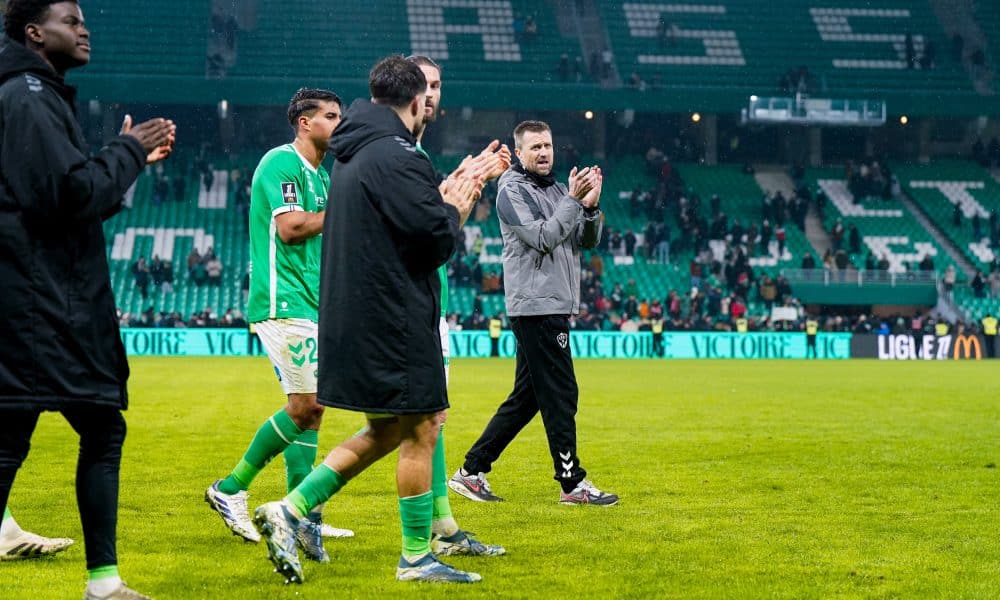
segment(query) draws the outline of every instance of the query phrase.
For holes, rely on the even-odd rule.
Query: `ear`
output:
[[[521,154],[521,149],[517,147],[515,147],[515,155],[518,159],[520,161],[522,157]]]
[[[44,35],[41,29],[35,24],[27,24],[25,27],[25,40],[41,45],[44,41]]]
[[[410,112],[411,116],[416,117],[422,114],[423,110],[423,106],[425,101],[425,95],[417,95],[411,100],[410,107]]]

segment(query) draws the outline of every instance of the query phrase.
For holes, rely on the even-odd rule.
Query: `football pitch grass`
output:
[[[410,596],[501,597],[851,598],[1000,597],[1000,420],[998,367],[985,362],[874,362],[577,361],[581,398],[578,420],[580,457],[596,485],[622,495],[617,507],[561,507],[540,419],[531,422],[496,465],[489,481],[505,503],[473,503],[452,494],[451,503],[458,522],[486,542],[505,544],[509,555],[495,558],[450,558],[448,563],[483,574],[484,581],[469,587],[395,582],[400,536],[391,456],[353,481],[326,506],[327,522],[356,530],[355,539],[326,541],[332,564],[305,563],[306,583],[285,587],[265,558],[265,549],[234,538],[202,499],[206,487],[236,464],[257,426],[282,404],[280,390],[265,358],[134,358],[123,465],[118,556],[124,580],[155,598],[370,598]],[[44,534],[74,537],[78,544],[56,558],[0,564],[0,598],[79,598],[85,582],[83,542],[73,492],[77,437],[59,415],[47,414],[40,422],[30,455],[15,484],[10,505],[22,527]],[[513,383],[512,360],[455,360],[446,436],[449,470],[453,470]],[[328,410],[320,436],[321,454],[360,427],[356,413]],[[251,490],[251,508],[284,494],[284,468],[280,457],[261,473]]]

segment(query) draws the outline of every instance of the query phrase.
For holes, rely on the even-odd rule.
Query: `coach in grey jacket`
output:
[[[568,186],[556,182],[552,174],[554,156],[551,130],[546,123],[526,120],[514,129],[515,151],[520,162],[500,177],[497,208],[503,239],[503,262],[507,310],[518,345],[514,388],[466,456],[465,463],[449,482],[450,488],[462,495],[476,501],[499,501],[484,477],[509,443],[541,411],[563,504],[617,504],[618,496],[598,490],[588,480],[577,455],[575,417],[579,399],[569,340],[569,316],[578,312],[580,291],[580,248],[596,248],[601,236],[603,219],[599,206],[603,178],[598,166],[571,170]]]

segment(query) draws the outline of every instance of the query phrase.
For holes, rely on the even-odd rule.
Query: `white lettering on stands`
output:
[[[922,181],[911,181],[908,185],[912,188],[929,189],[936,189],[942,193],[952,205],[958,205],[966,218],[971,218],[977,214],[983,219],[989,216],[987,211],[971,194],[968,190],[973,189],[984,189],[985,185],[983,181]]]
[[[191,237],[193,241],[193,247],[203,252],[214,245],[214,235],[206,233],[204,229],[182,228],[141,228],[129,227],[124,232],[115,234],[110,258],[114,260],[132,260],[136,238],[140,236],[149,236],[153,238],[153,245],[151,256],[157,256],[168,261],[173,259],[176,237]]]
[[[811,8],[810,13],[821,38],[825,42],[844,42],[868,44],[891,44],[899,60],[847,59],[833,59],[833,66],[837,68],[852,69],[908,69],[906,62],[905,33],[855,33],[850,25],[849,18],[856,17],[883,19],[910,19],[910,10],[902,9],[832,8]],[[912,39],[913,48],[918,57],[924,52],[924,37],[919,34],[913,34]],[[887,24],[880,23],[877,28],[884,30]],[[870,54],[871,50],[866,48],[865,53]],[[903,30],[910,29],[905,24]]]
[[[449,34],[472,34],[481,36],[485,61],[521,62],[522,58],[520,47],[514,36],[512,4],[506,0],[407,0],[407,7],[412,53],[429,55],[440,62],[450,59],[447,38]],[[445,8],[452,9],[471,9],[477,12],[478,24],[448,24],[445,20]]]
[[[844,217],[885,217],[900,218],[904,215],[901,209],[867,209],[860,203],[856,204],[852,195],[848,189],[846,180],[820,179],[816,182],[832,203]]]
[[[937,249],[931,242],[912,242],[908,236],[863,236],[863,242],[876,257],[885,257],[889,263],[888,271],[892,273],[905,273],[908,269],[904,263],[917,263],[928,255],[932,257],[937,256]],[[912,252],[898,252],[893,250],[893,246],[907,246],[912,248]]]
[[[636,61],[641,64],[703,65],[718,66],[745,66],[746,62],[735,31],[729,30],[686,30],[675,26],[669,34],[678,39],[696,39],[702,41],[705,49],[705,56],[681,55],[638,54]],[[721,5],[689,4],[664,4],[624,3],[623,7],[631,36],[635,38],[655,38],[662,14],[691,14],[726,15],[726,7]]]

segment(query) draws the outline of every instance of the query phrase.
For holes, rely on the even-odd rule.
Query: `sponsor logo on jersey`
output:
[[[294,182],[281,182],[281,187],[283,200],[285,204],[298,204],[298,199],[296,189]]]

